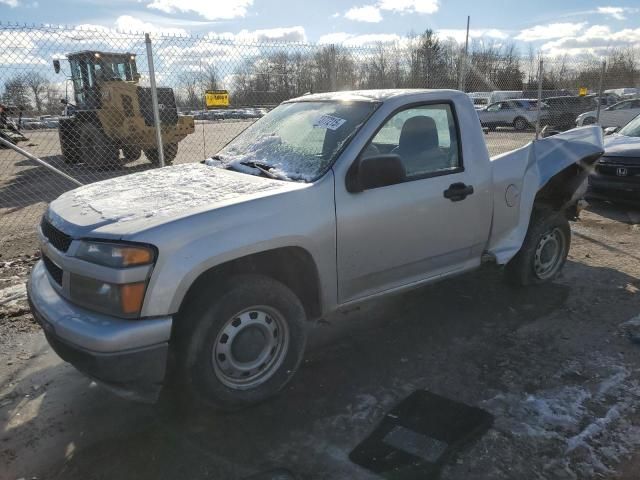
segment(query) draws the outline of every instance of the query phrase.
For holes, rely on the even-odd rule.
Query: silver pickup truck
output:
[[[455,90],[381,90],[313,94],[284,102],[203,163],[173,166],[102,181],[65,193],[50,204],[39,227],[42,258],[35,266],[27,289],[32,309],[55,352],[89,376],[129,399],[155,400],[170,370],[195,397],[222,408],[236,408],[258,402],[278,392],[292,378],[303,356],[309,322],[348,305],[439,280],[478,268],[484,261],[503,265],[507,280],[523,286],[553,280],[564,264],[570,244],[569,219],[576,217],[587,174],[603,151],[600,127],[585,127],[531,143],[519,149],[490,159],[478,117],[468,96]]]

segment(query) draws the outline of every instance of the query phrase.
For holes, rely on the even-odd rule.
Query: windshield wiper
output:
[[[239,164],[253,168],[257,169],[263,174],[268,177],[274,179],[281,180],[283,179],[279,176],[270,172],[269,169],[272,169],[273,167],[267,164],[259,162],[251,161],[240,161]]]

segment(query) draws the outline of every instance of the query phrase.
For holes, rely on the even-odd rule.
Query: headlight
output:
[[[146,246],[101,242],[83,241],[75,254],[76,257],[89,262],[109,267],[118,268],[124,268],[134,266],[147,265],[153,263],[155,259],[155,251],[151,248]]]
[[[72,301],[93,310],[108,314],[126,318],[133,318],[139,316],[143,304],[148,278],[136,278],[136,282],[120,284],[113,283],[75,273],[70,273],[69,280],[69,292]],[[135,244],[127,244],[93,241],[83,241],[75,253],[75,257],[94,264],[116,269],[123,269],[147,265],[151,265],[155,262],[156,252],[153,247]]]
[[[70,273],[70,296],[73,301],[90,309],[108,314],[126,318],[138,316],[142,307],[146,286],[146,281],[126,284],[113,284],[79,275]]]

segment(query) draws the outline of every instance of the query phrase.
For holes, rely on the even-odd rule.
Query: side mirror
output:
[[[382,155],[360,158],[354,163],[348,172],[346,186],[347,190],[351,193],[361,192],[365,190],[388,186],[404,182],[406,178],[406,172],[400,156],[393,154],[382,154]]]
[[[617,132],[619,128],[620,127],[614,126],[610,127],[608,127],[604,129],[604,135],[611,135]]]
[[[53,61],[53,65],[55,73],[58,74],[60,71],[61,67],[60,62],[58,59],[54,59]]]

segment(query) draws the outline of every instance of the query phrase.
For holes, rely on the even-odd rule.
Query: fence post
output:
[[[461,60],[460,69],[459,90],[464,92],[466,89],[466,74],[468,50],[469,31],[470,23],[470,15],[467,19],[467,24],[465,41],[465,45]]]
[[[334,44],[331,44],[329,48],[330,54],[329,69],[330,67],[329,75],[330,87],[330,91],[337,91],[337,79],[336,56],[336,48]]]
[[[163,146],[162,141],[161,126],[157,93],[154,68],[152,48],[150,37],[148,33],[145,33],[145,39],[148,63],[150,83],[152,98],[152,104],[156,137],[157,148],[158,152],[159,165],[161,168],[165,166]]]
[[[599,120],[600,116],[602,99],[605,73],[606,67],[606,62],[607,61],[603,60],[599,82],[598,93],[598,101],[596,113],[596,124],[599,124]]]
[[[539,61],[538,84],[538,96],[536,124],[536,130],[535,139],[537,140],[539,137],[541,129],[540,128],[541,107],[542,103],[542,94],[543,72],[544,72],[543,65],[543,60],[541,57]]]

